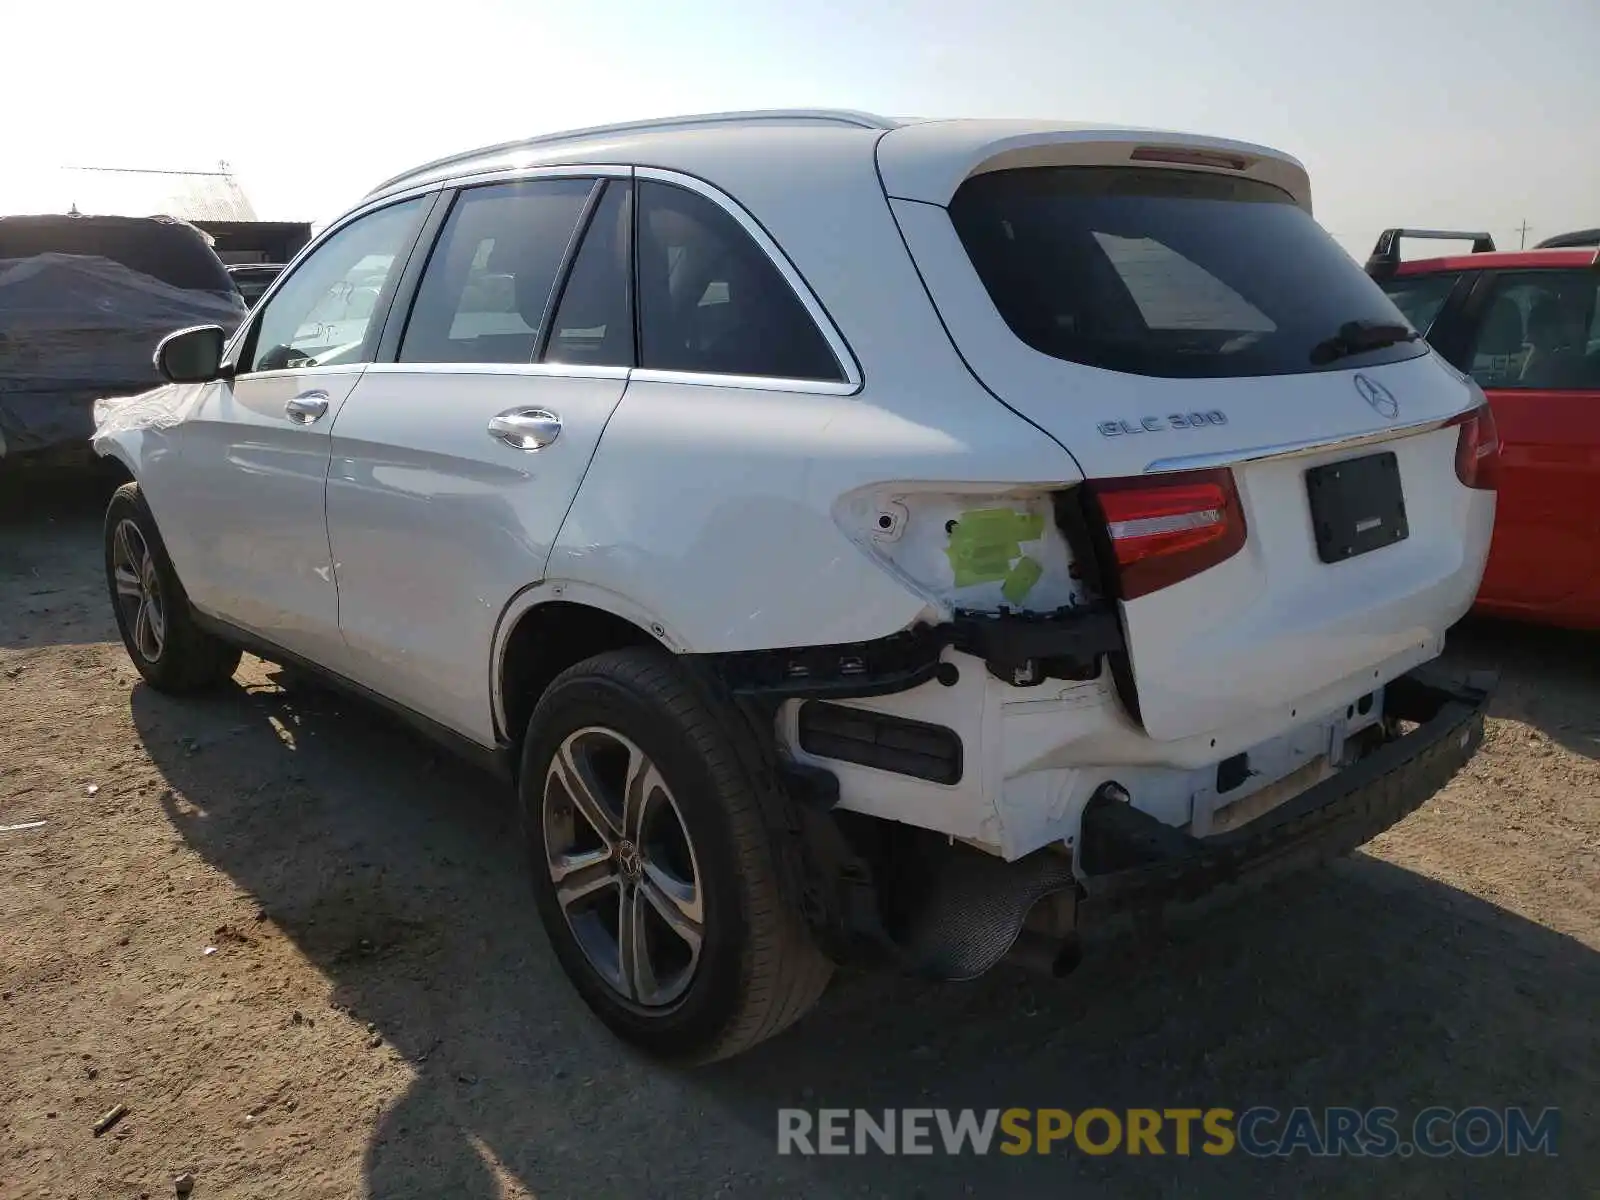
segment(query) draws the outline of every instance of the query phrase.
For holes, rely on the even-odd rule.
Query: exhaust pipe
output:
[[[1075,933],[1060,940],[1030,929],[1023,929],[1003,959],[1006,963],[1059,979],[1070,975],[1082,961],[1082,945]]]
[[[924,887],[899,939],[907,966],[915,973],[934,980],[953,982],[976,978],[1004,959],[1027,929],[1028,915],[1042,899],[1065,892],[1075,895],[1076,884],[1070,859],[1047,848],[1012,863],[958,843],[943,847],[924,878]],[[1071,931],[1071,926],[1047,930],[1055,942]]]

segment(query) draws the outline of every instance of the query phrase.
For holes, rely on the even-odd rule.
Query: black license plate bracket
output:
[[[1404,540],[1409,532],[1398,461],[1394,452],[1382,452],[1307,469],[1305,477],[1313,528],[1319,559],[1325,563],[1340,562]]]

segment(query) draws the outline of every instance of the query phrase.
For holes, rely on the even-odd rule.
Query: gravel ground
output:
[[[1354,858],[1172,924],[1159,941],[1103,947],[1066,982],[999,969],[973,985],[934,987],[882,976],[839,978],[819,1009],[787,1035],[734,1062],[683,1075],[627,1052],[589,1017],[563,979],[536,923],[503,792],[378,715],[248,657],[234,687],[203,701],[170,700],[141,685],[115,637],[100,568],[100,502],[81,482],[0,487],[0,826],[47,822],[0,835],[0,1197],[169,1197],[180,1172],[194,1173],[196,1197],[935,1196],[1594,1196],[1600,1173],[1600,760],[1600,639],[1497,625],[1464,626],[1450,656],[1505,672],[1484,752],[1431,804]],[[1564,1114],[1559,1157],[1377,1160],[1110,1157],[778,1158],[777,1107],[1245,1106],[1559,1106]],[[129,1113],[98,1139],[95,1119],[120,1103]]]

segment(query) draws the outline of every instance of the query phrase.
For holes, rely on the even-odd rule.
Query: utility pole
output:
[[[1522,223],[1518,228],[1520,239],[1519,248],[1526,249],[1526,234],[1530,231],[1530,227],[1524,218]]]

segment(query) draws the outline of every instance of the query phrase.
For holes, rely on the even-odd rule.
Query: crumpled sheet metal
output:
[[[215,324],[231,331],[245,318],[245,307],[237,296],[180,289],[103,257],[48,253],[21,259],[0,259],[0,431],[8,454],[36,450],[89,437],[93,429],[92,407],[96,398],[137,393],[160,382],[152,360],[158,342],[168,333],[187,326]]]

